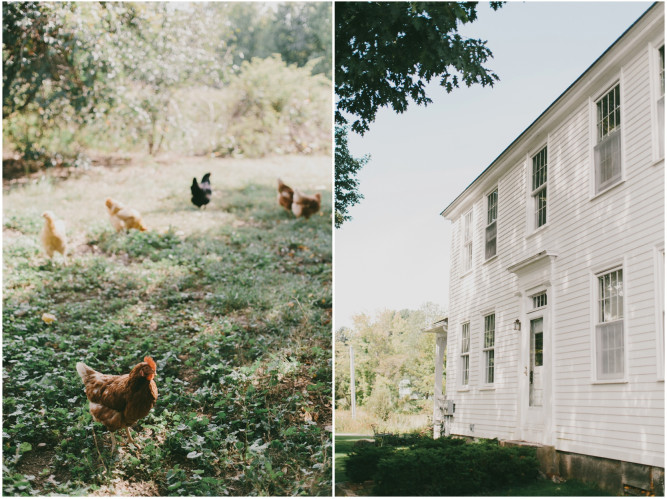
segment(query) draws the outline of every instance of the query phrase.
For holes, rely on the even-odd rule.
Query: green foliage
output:
[[[356,176],[358,172],[370,159],[368,155],[358,158],[353,157],[348,149],[347,130],[344,126],[336,126],[335,133],[335,201],[336,205],[335,220],[336,228],[340,228],[344,222],[352,219],[347,210],[362,200],[363,196],[359,191],[359,182]]]
[[[391,107],[396,113],[404,113],[410,100],[419,105],[427,105],[433,101],[426,95],[426,84],[436,78],[448,94],[461,83],[469,86],[476,84],[492,86],[499,77],[483,65],[493,56],[484,40],[464,38],[458,32],[459,26],[475,21],[477,17],[477,2],[338,2],[335,13],[335,58],[336,62],[335,79],[336,109],[335,113],[336,133],[336,181],[342,181],[342,187],[336,190],[336,228],[349,219],[348,209],[361,200],[356,177],[359,169],[368,161],[367,157],[355,160],[347,151],[347,138],[344,126],[352,119],[351,130],[362,135],[368,131],[380,108]],[[503,2],[490,2],[491,7],[496,11]]]
[[[475,21],[477,17],[477,4],[472,2],[421,3],[417,2],[354,2],[336,4],[336,72],[335,76],[337,101],[336,124],[348,123],[343,114],[347,112],[356,118],[351,126],[353,131],[363,134],[374,120],[378,109],[390,105],[395,112],[402,113],[407,109],[409,99],[425,105],[431,102],[425,92],[425,84],[436,78],[449,93],[462,82],[468,87],[474,84],[491,85],[499,78],[483,65],[492,55],[485,41],[465,38],[458,34],[458,26]],[[491,2],[491,8],[498,9],[502,2]]]
[[[376,474],[380,460],[392,456],[396,450],[394,447],[388,446],[379,447],[371,446],[355,448],[347,457],[345,463],[345,471],[347,479],[352,482],[358,483],[372,479]]]
[[[213,152],[222,155],[240,155],[252,157],[262,156],[267,150],[278,153],[299,153],[328,152],[330,148],[330,111],[331,107],[330,83],[323,75],[311,76],[314,60],[300,68],[295,65],[288,66],[278,55],[263,59],[253,59],[242,63],[238,75],[232,78],[229,87],[228,129]]]
[[[181,207],[171,210],[161,198],[148,216],[178,221],[182,212],[190,224],[200,226],[207,218],[227,216],[239,224],[219,223],[184,233],[181,225],[165,231],[114,233],[107,220],[95,220],[103,211],[103,196],[98,196],[99,209],[91,209],[88,217],[67,227],[82,243],[66,265],[45,260],[35,243],[42,224],[39,209],[17,209],[17,203],[40,204],[47,186],[41,185],[15,189],[5,194],[4,230],[19,233],[4,245],[3,342],[3,493],[10,495],[87,495],[98,489],[112,495],[119,481],[134,485],[153,484],[155,494],[199,496],[248,495],[329,495],[331,484],[331,434],[323,428],[331,421],[330,305],[331,301],[331,203],[323,203],[327,216],[312,217],[307,223],[287,217],[275,203],[275,189],[254,183],[220,190],[206,213],[192,211],[185,181]],[[92,422],[75,364],[80,360],[105,373],[126,373],[146,354],[157,360],[159,398],[154,409],[131,429],[142,450],[136,453],[120,434],[122,449],[114,461],[109,458],[109,435],[100,424]],[[82,192],[81,179],[62,182],[50,195],[69,197]],[[113,185],[119,180],[109,175],[104,183],[91,179],[85,186]],[[93,437],[94,431],[109,473],[104,472]],[[50,325],[40,320],[45,311],[58,318]],[[56,211],[60,216],[69,204],[62,203]],[[134,183],[146,181],[134,175]],[[150,177],[151,186],[160,181]]]
[[[349,347],[345,343],[352,345],[355,353],[356,389],[357,405],[370,408],[381,421],[391,413],[401,412],[430,411],[408,401],[400,401],[398,395],[398,386],[402,379],[408,379],[411,383],[413,391],[418,397],[425,398],[433,394],[435,336],[423,333],[423,328],[441,317],[443,312],[436,305],[427,303],[418,310],[382,311],[374,320],[365,315],[354,316],[354,328],[345,330],[339,330],[336,335],[336,397],[339,409],[349,407],[350,385]]]
[[[282,153],[322,151],[322,135],[330,142],[331,5],[327,4],[292,3],[275,8],[264,5],[213,3],[170,4],[166,2],[142,3],[121,2],[59,3],[17,2],[3,5],[3,121],[6,137],[22,159],[40,161],[49,167],[51,158],[59,157],[57,165],[77,156],[83,146],[105,150],[146,148],[151,155],[167,150],[259,156],[282,152],[275,146],[277,138],[289,144]],[[276,53],[295,68],[266,76],[257,92],[270,89],[273,98],[282,84],[296,97],[279,113],[282,126],[275,128],[271,116],[233,101],[241,81],[258,84],[242,72],[244,60],[271,58]],[[209,142],[196,140],[202,130],[210,129]],[[236,78],[236,89],[226,88]],[[236,144],[236,133],[240,133],[241,145]],[[292,72],[291,80],[286,82],[285,75]],[[250,87],[242,87],[245,92],[256,91]],[[248,132],[260,135],[250,139]]]
[[[444,438],[436,440],[415,436],[406,440],[410,441],[409,447],[403,447],[408,442],[401,442],[399,448],[385,442],[383,447],[370,447],[354,450],[348,457],[346,463],[346,475],[351,481],[360,482],[373,479],[375,483],[373,493],[384,496],[430,496],[475,495],[531,482],[538,477],[538,464],[535,454],[535,449],[526,447],[500,447],[497,441],[484,440],[472,443],[452,438]]]

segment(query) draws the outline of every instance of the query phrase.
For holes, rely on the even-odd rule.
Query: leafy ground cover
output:
[[[416,436],[410,445],[391,446],[386,444],[382,447],[368,448],[355,447],[355,442],[369,437],[348,435],[335,437],[336,474],[335,475],[337,495],[373,496],[379,494],[376,483],[370,481],[373,477],[384,481],[398,473],[402,489],[394,494],[386,486],[381,491],[383,495],[418,495],[427,477],[421,475],[409,467],[412,461],[420,460],[419,467],[429,467],[423,460],[424,456],[418,456],[413,452],[417,449],[424,454],[428,454],[428,450],[438,450],[442,445],[435,441]],[[592,485],[572,480],[561,483],[555,483],[547,479],[536,478],[520,480],[520,483],[507,484],[484,491],[475,490],[468,494],[458,489],[455,495],[515,496],[600,496],[611,495]],[[433,464],[440,470],[435,476],[449,476],[452,481],[466,484],[470,478],[457,473],[454,466],[443,459]],[[381,468],[393,467],[392,473],[377,474],[378,459],[387,458]],[[462,449],[472,447],[460,441],[453,447]],[[368,455],[369,463],[358,462],[361,455]],[[498,456],[490,456],[487,465],[498,461]],[[479,471],[480,466],[475,466],[467,471]],[[434,475],[432,469],[427,469],[425,475]],[[345,470],[352,463],[353,470]],[[399,470],[392,464],[399,464]],[[350,482],[354,477],[356,484]],[[480,463],[484,465],[485,458]]]
[[[142,495],[329,495],[331,491],[331,208],[330,157],[294,157],[254,160],[218,160],[203,158],[132,158],[61,179],[48,173],[4,185],[3,257],[3,492],[7,495],[63,494]],[[75,364],[79,360],[104,373],[125,373],[148,354],[157,361],[158,402],[149,415],[131,428],[138,450],[119,432],[120,450],[111,457],[109,432],[92,420]],[[322,192],[322,212],[308,220],[295,219],[276,204],[275,177],[306,192]],[[46,208],[67,222],[71,250],[68,262],[47,260],[39,247],[38,236]],[[116,234],[111,228],[103,202],[108,195],[140,210],[150,231]],[[204,211],[189,204],[191,178],[208,172],[212,172],[213,200]],[[53,313],[57,320],[50,324],[41,321],[42,313]]]

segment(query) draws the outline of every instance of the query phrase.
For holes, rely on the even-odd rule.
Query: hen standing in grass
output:
[[[210,202],[211,195],[212,193],[210,181],[210,173],[208,173],[203,176],[200,184],[197,183],[197,179],[193,177],[193,181],[191,187],[192,198],[191,199],[192,203],[199,208],[206,205]]]
[[[64,258],[67,248],[67,241],[64,221],[55,219],[55,215],[50,211],[45,211],[42,215],[45,219],[45,224],[41,233],[41,240],[45,251],[50,259],[55,252],[59,252]]]
[[[82,362],[76,363],[76,369],[84,384],[86,396],[90,402],[89,409],[94,420],[103,424],[111,432],[112,440],[112,455],[116,444],[114,432],[125,427],[129,440],[134,443],[128,427],[147,415],[154,405],[158,397],[157,387],[153,379],[156,372],[156,364],[151,357],[145,357],[143,362],[136,365],[129,374],[121,375],[105,375],[92,369]]]
[[[316,213],[320,210],[321,198],[321,194],[317,193],[313,195],[306,195],[296,190],[294,196],[292,206],[292,211],[296,217],[304,216],[307,220],[312,215]]]
[[[119,232],[124,229],[136,229],[142,231],[142,232],[147,230],[146,226],[144,225],[139,212],[135,209],[125,207],[123,204],[108,197],[105,202],[108,210],[111,222],[117,232]]]
[[[288,211],[291,211],[293,201],[293,197],[294,193],[293,189],[282,182],[283,181],[278,177],[278,203],[282,206]]]

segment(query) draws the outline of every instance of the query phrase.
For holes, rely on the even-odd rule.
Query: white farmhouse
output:
[[[441,213],[452,225],[449,317],[428,330],[439,334],[436,365],[441,369],[445,347],[447,354],[445,394],[435,398],[435,432],[542,445],[542,464],[549,473],[595,480],[611,490],[664,492],[664,371],[665,181],[664,158],[664,3],[655,3]],[[443,383],[436,377],[436,396]]]

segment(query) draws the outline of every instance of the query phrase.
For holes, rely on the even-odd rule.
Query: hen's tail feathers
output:
[[[210,184],[210,173],[206,173],[202,178],[202,183],[206,183],[209,182]]]

